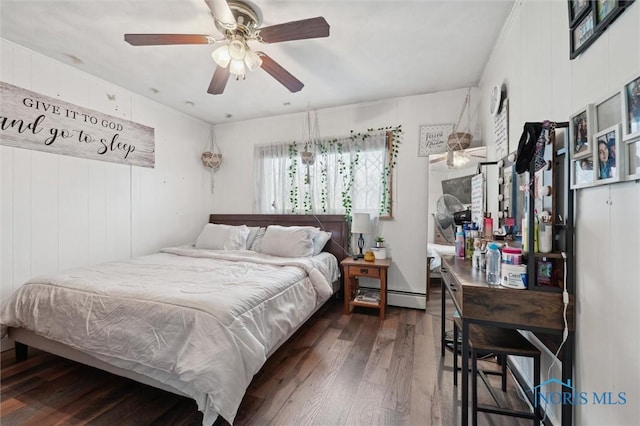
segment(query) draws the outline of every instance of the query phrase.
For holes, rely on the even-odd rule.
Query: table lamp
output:
[[[359,254],[354,256],[354,260],[356,260],[364,257],[363,253],[364,241],[363,234],[370,233],[370,215],[367,213],[354,213],[352,218],[351,231],[352,234],[360,234],[358,240]]]

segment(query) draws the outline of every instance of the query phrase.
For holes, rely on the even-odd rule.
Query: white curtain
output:
[[[254,154],[254,211],[261,213],[288,214],[345,214],[350,216],[353,211],[368,212],[375,216],[386,213],[381,205],[385,188],[385,167],[388,163],[387,131],[382,130],[335,138],[327,138],[306,143],[279,143],[256,146]],[[305,151],[315,154],[313,164],[307,165],[303,164],[301,155]]]

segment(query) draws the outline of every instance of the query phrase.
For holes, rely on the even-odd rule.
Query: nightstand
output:
[[[340,264],[343,270],[344,282],[344,311],[345,315],[350,315],[352,306],[358,306],[379,309],[380,317],[384,321],[387,293],[387,271],[391,263],[391,259],[377,259],[373,262],[364,261],[363,259],[354,260],[353,257],[347,257]],[[379,279],[380,283],[380,291],[359,288],[358,281],[360,277]]]

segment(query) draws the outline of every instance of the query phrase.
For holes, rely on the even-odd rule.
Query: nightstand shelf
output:
[[[380,318],[384,320],[385,316],[387,289],[387,272],[391,262],[391,258],[383,259],[377,259],[373,262],[368,262],[361,259],[355,260],[351,257],[342,260],[341,264],[344,278],[344,313],[348,316],[351,312],[352,308],[356,306],[361,307],[379,309],[380,314]],[[363,277],[379,279],[380,283],[380,290],[370,289],[361,289],[359,286],[359,278]],[[377,301],[358,300],[359,295],[365,295],[375,299],[377,295]]]

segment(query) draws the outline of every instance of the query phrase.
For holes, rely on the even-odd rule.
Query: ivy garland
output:
[[[328,209],[327,202],[327,187],[328,169],[328,165],[326,159],[328,149],[323,143],[318,146],[321,156],[320,163],[321,183],[321,210],[323,214],[326,214]]]
[[[298,187],[295,183],[296,179],[298,163],[298,151],[296,142],[294,140],[289,146],[289,156],[290,164],[288,170],[288,174],[290,179],[289,202],[291,206],[291,214],[298,214],[298,205],[299,191]]]
[[[382,185],[383,189],[379,209],[379,216],[388,215],[391,211],[391,205],[392,201],[390,195],[390,179],[396,164],[399,150],[399,146],[402,141],[403,135],[403,131],[401,125],[395,126],[391,126],[383,127],[375,129],[371,128],[364,133],[358,133],[350,132],[350,140],[360,139],[364,142],[370,137],[373,132],[380,132],[382,131],[391,133],[392,143],[387,162],[382,175]],[[350,219],[350,213],[345,215]],[[357,165],[357,156],[355,163]],[[352,167],[351,172],[354,172]],[[350,194],[349,199],[350,202]]]
[[[397,162],[397,158],[399,150],[399,146],[402,141],[403,135],[403,131],[400,125],[393,127],[386,127],[377,130],[383,130],[391,133],[392,141],[391,151],[389,153],[388,161],[385,167],[384,172],[382,177],[383,191],[381,199],[379,214],[382,215],[391,213],[391,206],[392,200],[390,196],[391,189],[389,186],[393,170]]]
[[[351,194],[354,180],[354,171],[360,160],[361,145],[356,143],[355,154],[351,159],[345,158],[342,142],[340,144],[336,138],[320,143],[316,146],[320,153],[319,165],[320,175],[320,187],[321,208],[322,213],[327,213],[328,209],[328,173],[327,154],[330,148],[335,146],[338,157],[338,172],[342,178],[343,188],[341,193],[342,203],[347,221],[351,221],[353,202]],[[360,140],[364,143],[376,131],[384,131],[392,134],[392,142],[387,163],[384,168],[382,176],[383,193],[381,199],[379,212],[381,216],[387,214],[391,211],[390,184],[391,176],[396,165],[399,151],[399,146],[402,142],[403,132],[401,125],[393,127],[391,126],[374,129],[372,128],[363,133],[350,132],[350,140],[355,142]],[[288,173],[290,181],[289,200],[292,213],[298,213],[300,192],[297,182],[298,159],[299,155],[297,145],[295,141],[289,144],[289,164]],[[310,187],[310,182],[305,180],[306,190],[303,195],[303,211],[308,214],[313,212]]]

